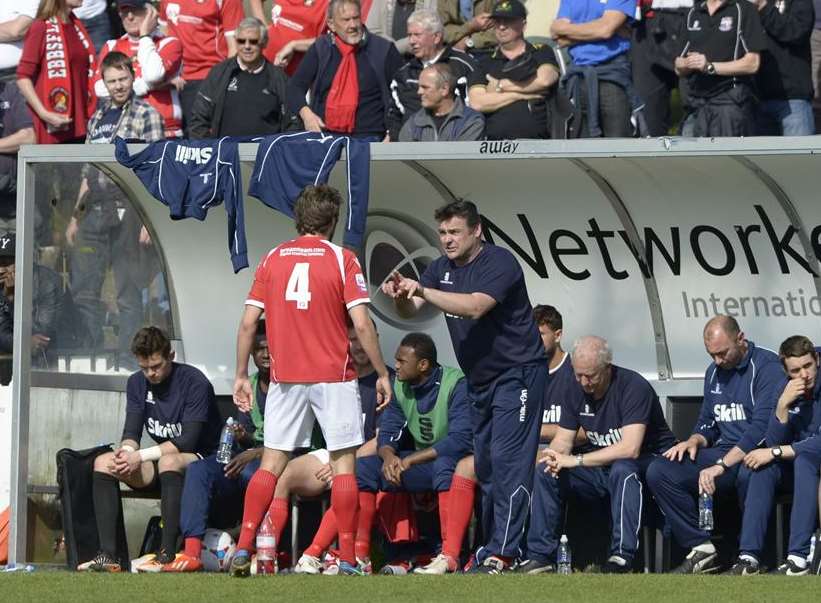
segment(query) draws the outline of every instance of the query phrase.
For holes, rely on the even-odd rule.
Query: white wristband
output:
[[[134,452],[136,449],[130,445],[126,445],[121,445],[120,449],[129,452]]]
[[[141,461],[155,461],[160,459],[162,455],[162,448],[158,445],[148,448],[139,450],[139,454]]]

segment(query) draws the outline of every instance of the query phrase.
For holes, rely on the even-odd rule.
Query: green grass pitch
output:
[[[96,601],[137,603],[184,602],[205,602],[246,603],[252,601],[283,601],[291,603],[347,602],[424,603],[431,601],[474,601],[530,603],[571,601],[575,603],[627,601],[631,603],[651,602],[655,603],[708,601],[712,603],[773,601],[786,602],[807,602],[820,600],[821,578],[769,576],[749,577],[640,575],[614,576],[579,574],[571,576],[544,575],[540,576],[468,576],[462,575],[438,577],[406,576],[402,577],[292,576],[257,577],[241,580],[214,574],[190,575],[93,575],[54,571],[36,571],[30,574],[0,574],[0,603],[27,602],[91,603]]]

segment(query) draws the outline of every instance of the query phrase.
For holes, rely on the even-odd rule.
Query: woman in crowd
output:
[[[32,110],[37,141],[41,144],[71,142],[83,142],[86,132],[86,124],[93,106],[93,101],[90,83],[95,67],[95,52],[89,36],[80,20],[71,11],[82,5],[82,0],[42,0],[37,16],[25,37],[23,52],[17,71],[18,87]]]

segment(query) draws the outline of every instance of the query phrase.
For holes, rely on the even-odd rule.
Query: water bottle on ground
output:
[[[258,529],[256,537],[256,553],[257,575],[265,575],[276,574],[278,569],[276,555],[276,540],[273,522],[267,512]]]
[[[229,417],[221,432],[218,449],[216,456],[217,463],[226,464],[231,461],[235,436],[234,427],[234,422],[233,418]]]
[[[566,535],[562,533],[557,552],[557,573],[563,575],[570,575],[572,572],[571,561],[571,551],[568,543],[568,539]]]
[[[714,530],[713,498],[709,493],[701,493],[699,497],[699,529],[710,532]]]

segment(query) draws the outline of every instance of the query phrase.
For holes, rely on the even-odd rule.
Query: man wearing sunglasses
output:
[[[269,135],[295,128],[297,121],[288,111],[285,102],[287,77],[281,68],[275,66],[264,58],[263,51],[268,41],[268,33],[263,23],[256,18],[250,17],[241,21],[236,32],[237,55],[222,62],[213,67],[204,81],[195,100],[189,125],[191,138],[211,138],[227,136]]]

